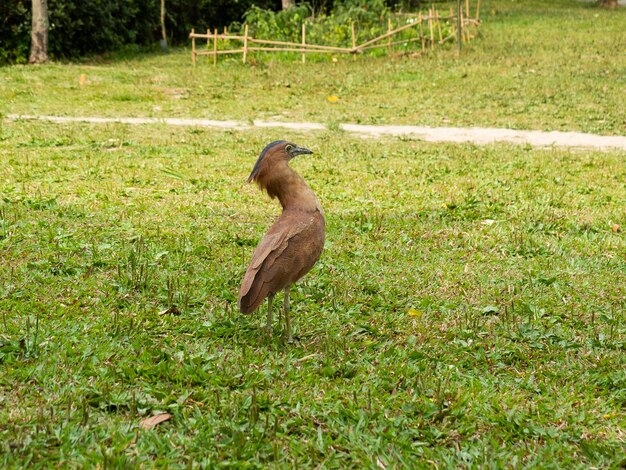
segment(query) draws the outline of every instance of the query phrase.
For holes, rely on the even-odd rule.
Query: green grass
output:
[[[623,11],[608,14],[578,2],[485,2],[483,36],[467,47],[460,61],[448,50],[424,58],[305,64],[279,63],[260,57],[252,68],[228,61],[191,70],[186,52],[121,60],[0,69],[0,104],[2,113],[122,116],[169,116],[249,119],[270,117],[335,123],[329,131],[301,134],[277,130],[226,132],[181,127],[0,121],[0,467],[127,467],[516,468],[620,468],[626,465],[626,153],[538,149],[523,146],[430,144],[410,139],[358,140],[339,131],[336,122],[502,125],[624,134]],[[237,314],[236,296],[248,259],[280,209],[245,181],[261,148],[276,138],[287,138],[316,151],[291,162],[316,192],[327,214],[327,244],[319,264],[291,291],[295,345],[284,345],[277,325],[272,338],[264,336],[264,308],[250,317]],[[150,431],[139,428],[143,420],[164,411],[173,417]],[[328,93],[342,97],[337,105],[326,102]],[[80,88],[79,73],[87,73],[88,83]]]
[[[263,335],[263,313],[243,317],[236,312],[235,295],[252,250],[279,210],[252,186],[243,184],[260,148],[277,133],[223,133],[194,129],[16,122],[3,125],[0,145],[6,164],[1,168],[0,251],[4,266],[0,273],[0,398],[0,465],[81,466],[187,465],[372,467],[378,466],[607,467],[623,465],[626,397],[625,239],[623,231],[613,233],[612,224],[625,225],[626,175],[623,153],[579,153],[508,146],[433,145],[411,140],[374,142],[349,139],[339,133],[289,136],[313,148],[317,154],[292,162],[317,192],[328,216],[328,242],[321,261],[292,294],[296,345],[283,345],[277,328],[271,341]],[[148,432],[139,430],[140,420],[162,410],[173,414],[173,419]]]
[[[203,58],[193,70],[189,50],[178,50],[166,56],[146,55],[140,57],[38,67],[21,66],[0,68],[0,112],[8,113],[101,116],[173,116],[247,120],[260,119],[377,124],[416,124],[440,126],[488,126],[551,130],[578,130],[595,133],[623,135],[626,131],[626,8],[611,13],[574,0],[535,0],[531,1],[484,0],[481,7],[483,23],[480,36],[465,47],[462,57],[457,60],[452,46],[420,58],[361,58],[354,63],[350,57],[339,56],[336,65],[326,56],[300,64],[298,54],[285,61],[263,54],[251,54],[252,66],[241,65],[240,57],[221,60],[216,68]],[[339,97],[338,103],[329,103],[326,99],[330,94]],[[81,87],[78,79],[84,73],[87,82]]]

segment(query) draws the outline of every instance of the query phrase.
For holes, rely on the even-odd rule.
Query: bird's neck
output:
[[[320,210],[320,205],[314,193],[305,182],[303,178],[287,165],[285,164],[283,168],[273,173],[273,178],[267,182],[266,190],[271,197],[277,197],[281,204],[283,210],[298,210],[312,212]]]

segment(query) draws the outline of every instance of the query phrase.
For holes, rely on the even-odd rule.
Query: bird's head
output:
[[[266,187],[265,181],[271,179],[273,173],[275,172],[293,158],[299,155],[306,154],[312,154],[313,152],[306,148],[298,146],[296,144],[282,140],[278,140],[270,143],[263,150],[257,160],[247,181],[250,182],[256,181],[261,187]]]

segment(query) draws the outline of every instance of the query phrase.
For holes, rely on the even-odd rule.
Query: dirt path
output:
[[[576,132],[544,131],[530,131],[493,128],[470,128],[413,126],[403,125],[374,125],[340,124],[339,129],[363,138],[374,138],[386,136],[402,136],[432,142],[468,142],[481,145],[497,142],[503,142],[540,147],[552,147],[550,146],[606,150],[617,149],[626,150],[626,136],[606,136]],[[282,128],[298,131],[312,131],[328,129],[324,124],[303,122],[297,123],[255,120],[251,123],[227,120],[223,121],[203,119],[165,118],[115,118],[15,115],[10,114],[5,117],[11,120],[42,120],[56,122],[121,123],[134,125],[149,124],[164,124],[178,126],[207,127],[207,128],[241,130],[268,128]]]

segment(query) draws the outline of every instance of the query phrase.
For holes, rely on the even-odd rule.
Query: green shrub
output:
[[[30,2],[19,1],[15,0],[2,0],[0,3],[0,64],[10,62],[15,62],[22,63],[27,62],[30,44]]]
[[[388,19],[391,19],[392,29],[415,21],[416,17],[392,12],[385,0],[346,0],[342,2],[336,2],[332,11],[328,14],[324,14],[305,3],[285,11],[273,11],[253,6],[243,15],[245,23],[248,24],[250,35],[256,38],[300,43],[301,39],[302,24],[306,25],[306,43],[344,47],[352,47],[352,23],[354,23],[357,44],[384,34],[388,31]],[[394,36],[392,40],[400,42],[396,49],[403,47],[409,51],[417,47],[418,28],[410,28]],[[243,24],[237,22],[230,25],[231,32],[242,32]],[[450,33],[450,26],[442,22],[441,27],[444,38]]]
[[[286,41],[300,41],[301,26],[304,21],[311,16],[312,10],[308,4],[302,4],[284,11],[275,12],[270,10],[260,8],[254,5],[244,13],[244,22],[251,26],[250,34],[259,38],[271,38],[275,40]],[[241,24],[237,23],[230,26],[232,30],[241,30]]]

